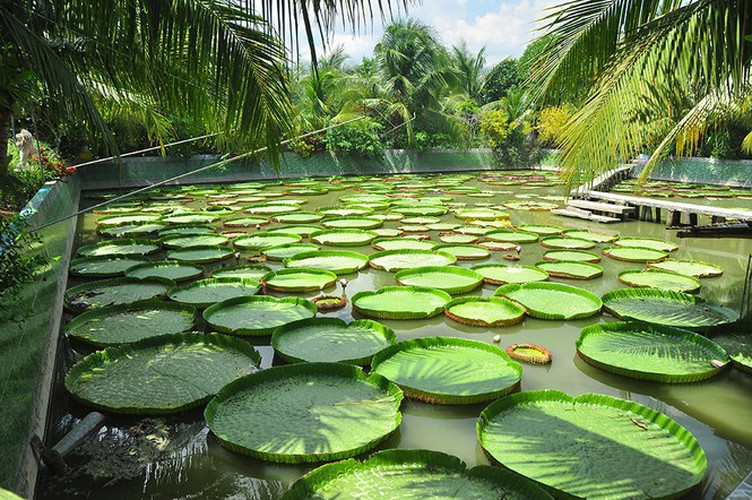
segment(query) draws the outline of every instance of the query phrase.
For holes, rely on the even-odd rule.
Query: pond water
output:
[[[502,335],[501,348],[523,341],[544,346],[553,354],[553,364],[542,366],[524,364],[521,390],[558,389],[574,395],[592,392],[633,400],[669,415],[692,433],[701,443],[710,464],[698,498],[724,498],[752,469],[752,377],[733,368],[705,382],[683,385],[642,382],[601,371],[583,362],[576,354],[575,341],[583,327],[614,319],[605,314],[581,321],[547,321],[528,318],[516,326],[489,329],[465,326],[441,316],[424,321],[380,321],[395,330],[400,340],[429,336],[454,336],[491,343],[494,335]],[[68,458],[72,470],[60,477],[44,476],[37,491],[40,498],[70,498],[74,496],[115,499],[150,498],[229,498],[278,499],[291,483],[313,467],[281,465],[262,462],[225,450],[206,428],[200,410],[164,418],[108,417],[105,427]],[[510,210],[512,224],[540,224],[665,239],[680,245],[672,258],[706,261],[724,268],[722,277],[702,279],[701,296],[739,311],[747,256],[752,253],[752,239],[678,239],[661,224],[633,221],[608,226],[555,216],[547,212]],[[488,463],[476,440],[476,418],[485,405],[450,407],[405,400],[402,407],[404,417],[398,431],[378,448],[425,448],[453,454],[471,466]],[[61,382],[70,365],[92,351],[84,345],[64,339],[50,431],[54,441],[90,410],[67,396]],[[472,178],[462,185],[499,192],[488,198],[452,194],[454,203],[497,205],[506,201],[528,201],[561,194],[561,187],[490,186]],[[603,277],[584,282],[551,277],[551,281],[578,285],[599,295],[623,286],[615,278],[621,270],[645,268],[641,265],[603,258],[600,264],[606,269]],[[368,268],[348,277],[347,295],[396,284],[393,273]],[[302,210],[313,211],[319,207],[338,205],[340,197],[357,192],[350,187],[316,196],[287,195],[308,200]],[[93,228],[100,215],[88,214],[80,218],[75,248],[101,240]],[[532,265],[540,261],[545,250],[539,243],[524,244],[519,264]],[[267,336],[252,340],[263,356],[262,368],[277,364]],[[492,252],[490,259],[456,262],[463,267],[502,261],[502,252]],[[350,304],[345,309],[318,315],[353,320]],[[486,285],[469,295],[491,296],[497,287]],[[439,217],[444,222],[463,223],[450,213]],[[345,249],[368,254],[376,251],[369,246]],[[206,203],[203,197],[187,206],[202,209]],[[383,227],[396,228],[404,223],[388,220]],[[736,206],[752,207],[750,200],[736,200]],[[82,206],[94,204],[95,200],[83,198]],[[266,190],[281,191],[286,188],[273,185]],[[265,263],[274,269],[282,267],[276,262]],[[437,242],[437,231],[430,231],[432,240]],[[309,299],[318,293],[297,295]],[[281,226],[274,222],[263,230]]]

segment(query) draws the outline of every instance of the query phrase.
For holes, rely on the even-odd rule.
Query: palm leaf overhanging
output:
[[[647,145],[658,145],[643,172],[643,178],[647,177],[661,158],[675,149],[679,155],[693,151],[703,132],[732,110],[749,109],[743,103],[750,97],[752,45],[748,38],[752,31],[752,3],[742,0],[572,0],[553,8],[545,20],[544,35],[550,42],[535,66],[531,79],[539,102],[557,102],[563,96],[575,94],[585,85],[589,86],[587,98],[570,121],[560,145],[563,151],[562,163],[570,187],[586,181],[637,154]]]
[[[98,134],[115,151],[115,146],[96,105],[103,99],[117,97],[120,103],[131,101],[142,107],[148,105],[177,117],[190,116],[200,121],[208,130],[224,132],[224,140],[246,148],[267,146],[274,157],[282,137],[293,129],[293,110],[288,88],[288,52],[282,40],[289,33],[297,33],[298,23],[303,23],[313,50],[313,26],[317,27],[323,39],[335,20],[341,18],[344,24],[359,27],[372,20],[375,12],[384,16],[409,4],[410,0],[349,1],[317,0],[306,2],[283,0],[258,2],[222,0],[174,0],[166,3],[141,0],[53,0],[46,2],[20,0],[16,2],[0,2],[0,51],[12,52],[23,68],[34,72],[55,111],[82,118],[90,132]]]

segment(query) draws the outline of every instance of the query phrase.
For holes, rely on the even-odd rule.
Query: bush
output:
[[[37,235],[25,232],[26,219],[18,214],[4,219],[0,219],[0,298],[13,292],[19,286],[34,279],[40,266],[46,262],[44,258],[40,256],[34,246],[39,244],[40,240]]]
[[[480,121],[480,130],[487,143],[493,150],[496,165],[502,167],[513,167],[533,165],[540,160],[540,149],[530,135],[532,129],[527,122],[519,120],[508,121],[506,112],[502,110],[491,110],[482,115]]]
[[[364,119],[343,126],[331,129],[327,131],[325,141],[328,150],[338,153],[353,154],[370,158],[378,157],[381,153],[384,147],[379,137],[379,133],[384,127],[371,119]]]
[[[572,116],[574,111],[571,106],[566,105],[545,108],[540,112],[536,128],[539,140],[543,146],[553,148],[557,147],[562,137],[566,125]]]

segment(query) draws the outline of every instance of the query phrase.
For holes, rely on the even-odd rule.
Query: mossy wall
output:
[[[40,231],[41,243],[37,249],[47,260],[32,281],[12,294],[0,299],[0,443],[4,444],[0,463],[0,487],[28,496],[32,491],[36,474],[36,466],[28,444],[34,433],[43,438],[48,403],[50,395],[62,308],[61,295],[66,285],[70,250],[75,230],[75,218]],[[80,186],[76,178],[67,178],[63,181],[47,183],[29,203],[22,213],[29,213],[29,227],[36,227],[65,215],[75,212],[78,206]]]

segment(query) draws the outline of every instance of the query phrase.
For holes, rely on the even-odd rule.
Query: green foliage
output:
[[[38,245],[42,242],[37,234],[25,232],[26,219],[18,214],[0,220],[0,298],[9,295],[21,285],[33,280],[37,275],[39,268],[47,262],[38,252]]]
[[[513,88],[518,86],[520,82],[518,61],[512,58],[507,58],[495,65],[488,74],[484,81],[481,93],[481,102],[484,104],[497,101],[506,96],[508,91]]]
[[[364,119],[328,131],[325,140],[328,150],[338,153],[353,154],[370,158],[378,157],[384,147],[379,138],[379,132],[383,129],[382,125],[371,119]]]
[[[571,106],[565,105],[560,106],[555,106],[544,108],[539,114],[536,128],[538,132],[538,138],[543,145],[549,147],[556,147],[564,134],[566,124],[572,117],[574,110]]]
[[[532,139],[528,137],[532,129],[527,121],[519,120],[509,120],[507,111],[503,109],[488,110],[481,116],[479,127],[481,133],[487,143],[494,151],[495,162],[499,166],[522,166],[534,164],[540,157],[540,150]]]

